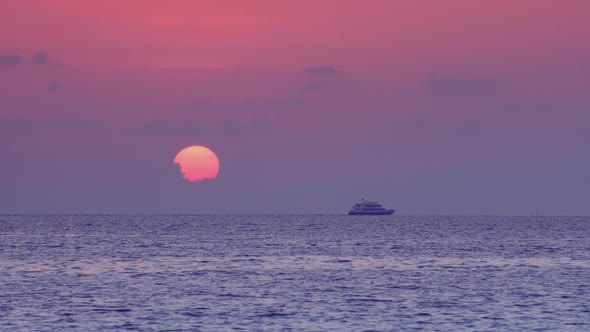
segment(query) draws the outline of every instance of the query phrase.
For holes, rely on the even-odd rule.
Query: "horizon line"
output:
[[[67,212],[63,213],[0,213],[0,216],[77,216],[137,216],[336,216],[359,217],[364,216],[350,216],[346,213],[156,213],[134,212],[119,213],[109,212],[101,213],[95,212],[91,213],[77,212]],[[384,217],[407,216],[491,216],[514,217],[590,217],[590,215],[566,214],[480,214],[466,214],[448,213],[436,214],[426,213],[422,214],[418,213],[414,214],[397,213],[387,216],[368,216],[371,217]]]

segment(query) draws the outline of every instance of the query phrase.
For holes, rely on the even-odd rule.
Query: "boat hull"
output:
[[[350,215],[391,215],[396,211],[394,210],[385,210],[381,211],[374,211],[370,212],[366,211],[351,211],[347,214]]]

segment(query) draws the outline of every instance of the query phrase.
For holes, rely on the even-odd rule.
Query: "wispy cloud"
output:
[[[17,54],[0,54],[0,68],[15,67],[24,65],[29,64],[36,66],[51,66],[58,67],[65,66],[65,64],[61,62],[50,59],[48,55],[45,52],[39,51],[31,57],[31,61],[26,61],[24,56]]]
[[[0,68],[7,67],[15,67],[20,65],[23,64],[24,60],[22,56],[21,55],[11,54],[0,54]]]
[[[47,90],[51,93],[56,93],[60,91],[61,89],[61,85],[58,83],[51,83],[50,85],[49,83]]]
[[[33,65],[54,66],[63,66],[65,65],[61,62],[60,62],[50,59],[48,55],[44,52],[43,51],[39,51],[32,57],[31,62]]]

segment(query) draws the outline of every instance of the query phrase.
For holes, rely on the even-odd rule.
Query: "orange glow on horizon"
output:
[[[180,171],[183,175],[184,178],[191,182],[201,181],[208,179],[213,179],[217,177],[219,170],[219,161],[215,153],[206,147],[200,146],[190,146],[180,151],[176,156],[173,163],[180,165]]]

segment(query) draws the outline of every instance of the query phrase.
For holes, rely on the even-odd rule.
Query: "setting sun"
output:
[[[173,163],[180,165],[180,171],[183,175],[183,177],[191,182],[201,181],[207,179],[211,179],[216,178],[219,170],[219,161],[215,153],[206,147],[200,146],[190,146],[180,151],[176,156]]]

